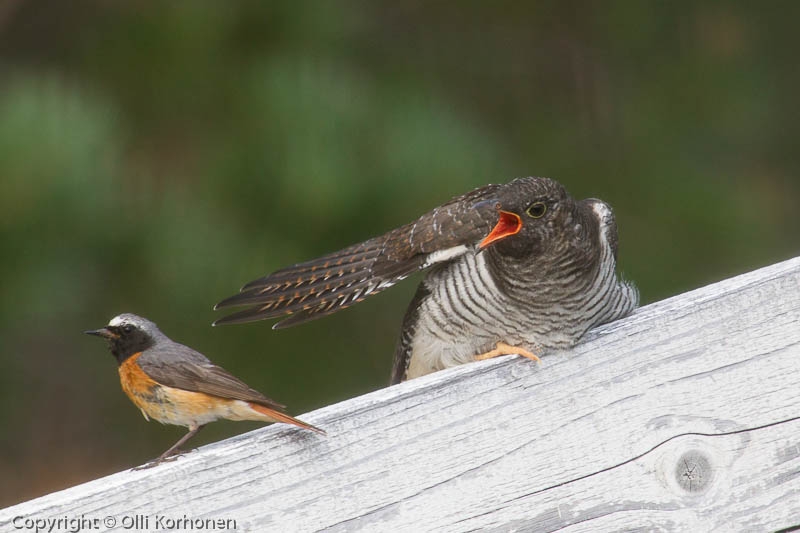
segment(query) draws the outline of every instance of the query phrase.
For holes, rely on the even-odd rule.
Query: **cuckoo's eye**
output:
[[[134,330],[134,327],[132,325],[128,324],[127,324],[123,326],[122,329],[124,333],[129,334]]]
[[[535,218],[540,218],[545,214],[547,209],[545,204],[542,202],[535,202],[526,209],[526,213],[531,217],[537,219]]]

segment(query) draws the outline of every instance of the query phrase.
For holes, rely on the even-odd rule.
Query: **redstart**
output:
[[[324,435],[324,431],[284,413],[284,406],[264,396],[198,352],[169,338],[159,330],[155,323],[134,314],[121,314],[111,320],[106,327],[84,333],[107,338],[111,352],[117,359],[122,389],[148,420],[152,418],[162,423],[188,427],[189,432],[156,459],[141,468],[149,468],[181,453],[179,448],[208,423],[221,419],[289,423]]]

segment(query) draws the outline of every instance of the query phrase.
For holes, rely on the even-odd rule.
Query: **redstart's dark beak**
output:
[[[102,329],[84,331],[85,334],[93,335],[102,337],[108,339],[114,339],[120,336],[106,328],[100,328]]]

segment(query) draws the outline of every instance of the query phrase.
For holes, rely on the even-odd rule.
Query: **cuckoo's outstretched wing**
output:
[[[247,322],[289,315],[273,328],[288,327],[336,312],[383,290],[414,273],[436,264],[451,260],[471,250],[488,235],[498,218],[494,197],[500,185],[487,185],[457,197],[425,214],[415,221],[380,236],[315,259],[279,270],[245,285],[239,293],[220,302],[215,309],[239,306],[252,306],[215,321],[215,325]]]

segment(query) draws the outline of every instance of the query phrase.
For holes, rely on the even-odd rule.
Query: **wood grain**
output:
[[[515,356],[461,366],[320,409],[299,417],[328,431],[326,437],[282,426],[269,427],[201,448],[198,452],[151,470],[119,473],[0,511],[0,530],[14,530],[14,517],[41,518],[65,516],[114,517],[122,531],[122,517],[135,515],[235,519],[237,531],[603,531],[626,530],[673,531],[769,531],[800,525],[800,257],[640,308],[629,318],[595,329],[574,350],[546,355],[539,365]]]

